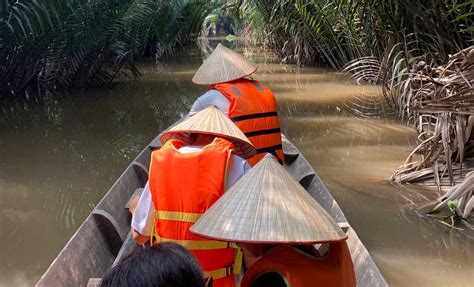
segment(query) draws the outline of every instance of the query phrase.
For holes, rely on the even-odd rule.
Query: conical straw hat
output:
[[[214,135],[228,140],[233,143],[235,148],[234,153],[244,158],[249,158],[255,155],[256,151],[254,147],[240,129],[225,115],[221,111],[215,107],[211,106],[199,112],[174,126],[160,135],[160,141],[163,144],[170,139],[177,139],[187,144],[190,144],[190,134],[194,133]]]
[[[274,158],[266,157],[231,187],[189,230],[194,234],[213,239],[231,242],[306,244],[341,241],[348,238],[335,221],[283,167]]]
[[[257,66],[249,61],[242,55],[220,44],[216,48],[204,62],[195,74],[192,80],[195,84],[202,85],[210,85],[232,81],[249,75],[255,72],[257,68]]]

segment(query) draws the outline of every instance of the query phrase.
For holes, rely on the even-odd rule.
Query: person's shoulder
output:
[[[232,154],[234,165],[242,166],[242,168],[247,169],[248,164],[246,160],[243,158],[237,155],[233,154]]]
[[[232,154],[233,159],[241,162],[245,162],[246,160],[241,157],[240,156],[233,153]]]
[[[217,90],[213,89],[212,89],[210,90],[209,90],[198,98],[198,100],[201,99],[201,100],[217,98],[225,96],[222,93]]]
[[[197,98],[193,105],[189,114],[192,115],[210,106],[215,106],[219,108],[222,112],[227,113],[229,102],[225,96],[220,92],[216,90],[209,90],[204,94]]]

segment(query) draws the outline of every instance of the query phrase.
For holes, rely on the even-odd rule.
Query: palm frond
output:
[[[124,0],[116,1],[102,0],[98,1],[80,0],[20,0],[8,2],[0,12],[0,93],[3,98],[12,98],[29,87],[38,87],[49,90],[66,89],[70,87],[94,85],[110,82],[118,73],[131,75],[137,78],[140,74],[134,63],[137,57],[157,52],[157,45],[168,50],[178,43],[187,41],[199,31],[201,21],[213,6],[206,0]],[[121,73],[122,69],[130,73]]]

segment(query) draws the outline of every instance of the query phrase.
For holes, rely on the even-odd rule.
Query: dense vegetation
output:
[[[160,56],[177,45],[186,43],[190,39],[195,39],[203,21],[209,13],[219,7],[227,13],[242,17],[258,38],[276,51],[283,60],[300,64],[326,63],[339,70],[351,61],[363,57],[375,57],[381,60],[392,47],[398,45],[398,51],[406,58],[424,55],[435,61],[447,60],[447,55],[467,46],[473,35],[473,9],[471,1],[439,0],[412,1],[312,0],[308,1],[296,0],[112,0],[3,0],[0,9],[0,92],[5,98],[20,94],[30,87],[52,90],[75,86],[81,87],[108,82],[121,72],[129,72],[133,75],[140,74],[133,62],[140,56]]]
[[[358,83],[381,85],[387,102],[401,119],[415,126],[419,132],[420,143],[391,178],[393,182],[423,183],[437,187],[441,191],[441,186],[455,186],[438,200],[430,211],[438,211],[445,206],[458,215],[468,219],[474,206],[472,194],[472,183],[474,179],[474,167],[467,162],[474,162],[474,45],[474,5],[473,1],[439,0],[405,0],[389,1],[367,0],[336,0],[332,1],[316,0],[284,0],[280,1],[260,0],[248,0],[242,5],[244,17],[253,27],[264,43],[273,48],[283,60],[300,64],[324,63],[339,70],[344,68]]]
[[[473,23],[474,13],[472,1],[440,0],[405,0],[389,1],[367,0],[311,0],[307,1],[299,0],[248,0],[242,5],[244,18],[251,23],[272,47],[285,59],[308,64],[324,62],[339,70],[352,60],[368,56],[383,57],[396,43],[401,43],[405,53],[415,56],[428,54],[435,60],[447,60],[447,55],[466,47],[472,39],[474,30]]]
[[[71,87],[82,87],[110,82],[118,73],[126,73],[137,76],[139,72],[134,65],[137,57],[144,55],[160,56],[193,36],[200,30],[202,21],[213,7],[207,0],[188,1],[184,0],[9,0],[2,2],[0,13],[0,94],[3,99],[16,97],[28,91],[65,89]]]

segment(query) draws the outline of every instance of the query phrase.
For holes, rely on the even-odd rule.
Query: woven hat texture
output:
[[[160,135],[160,141],[163,144],[170,139],[176,139],[182,141],[186,144],[190,144],[190,137],[191,133],[196,133],[214,135],[228,140],[233,143],[235,148],[234,153],[244,158],[250,158],[256,154],[256,150],[245,135],[243,133],[227,116],[214,106],[212,106],[201,111],[172,127]]]
[[[324,209],[276,160],[270,157],[265,157],[252,169],[228,190],[190,229],[191,233],[213,239],[232,242],[273,243],[281,243],[302,244],[332,242],[344,240],[348,238],[335,221]]]
[[[200,85],[210,85],[232,81],[249,75],[255,72],[257,68],[257,66],[249,61],[242,55],[220,44],[216,48],[200,67],[192,79],[193,83]]]

